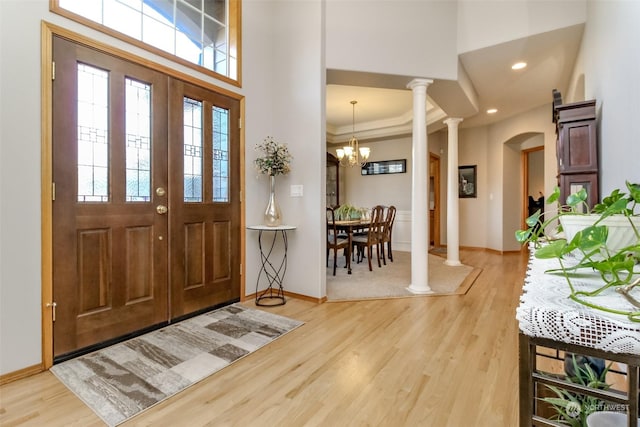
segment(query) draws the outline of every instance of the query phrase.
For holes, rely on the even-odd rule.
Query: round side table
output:
[[[287,267],[287,232],[296,229],[296,226],[286,225],[275,226],[257,225],[250,225],[246,229],[259,231],[258,239],[261,261],[261,266],[256,283],[256,295],[255,304],[259,306],[271,306],[284,305],[286,301],[284,294],[283,282]],[[281,259],[274,261],[273,259],[275,255],[273,252],[278,237],[281,237],[284,247],[284,252]],[[271,243],[264,247],[262,241],[264,232],[272,232],[272,236]],[[260,280],[263,273],[268,282],[268,287],[259,293]]]

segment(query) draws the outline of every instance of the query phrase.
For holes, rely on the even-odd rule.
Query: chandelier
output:
[[[353,111],[352,118],[352,136],[349,142],[348,146],[344,146],[343,148],[336,149],[336,154],[341,166],[347,166],[352,167],[357,165],[361,167],[365,165],[370,155],[370,147],[359,147],[359,143],[355,135],[355,105],[358,101],[351,101]]]

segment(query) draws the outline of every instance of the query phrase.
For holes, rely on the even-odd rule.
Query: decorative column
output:
[[[448,164],[447,195],[447,258],[445,264],[451,266],[462,266],[459,257],[459,210],[458,187],[458,124],[464,119],[460,118],[449,118],[443,122],[448,125]]]
[[[426,97],[427,87],[434,81],[429,79],[414,79],[406,86],[413,91],[412,157],[412,210],[411,225],[412,229],[411,248],[411,283],[407,289],[411,292],[417,294],[433,293],[428,284],[428,250],[429,246],[428,225],[429,212],[427,196],[429,192],[428,185],[428,147],[426,123]]]

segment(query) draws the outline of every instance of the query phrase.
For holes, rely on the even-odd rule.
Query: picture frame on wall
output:
[[[406,173],[406,159],[396,159],[398,160],[376,161],[372,161],[367,163],[361,167],[361,175],[376,175],[387,174]]]
[[[458,166],[459,198],[477,198],[477,182],[476,165],[468,165],[464,166]]]

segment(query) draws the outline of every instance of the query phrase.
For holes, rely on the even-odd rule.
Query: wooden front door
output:
[[[200,123],[185,99],[175,91],[185,85],[164,74],[54,36],[53,55],[56,70],[53,87],[53,295],[56,306],[53,333],[54,359],[142,330],[169,322],[174,318],[237,299],[240,293],[240,270],[239,127],[230,128],[231,119],[239,120],[239,102],[204,89],[191,99],[214,111],[212,120],[202,111]],[[200,148],[194,142],[198,127],[202,135]],[[198,185],[201,189],[201,201],[197,201]]]
[[[240,161],[239,139],[239,105],[238,100],[174,79],[170,83],[170,106],[169,115],[171,144],[169,154],[170,185],[172,192],[170,207],[170,223],[172,242],[170,255],[172,304],[171,317],[175,318],[240,297],[240,170],[238,166]]]

